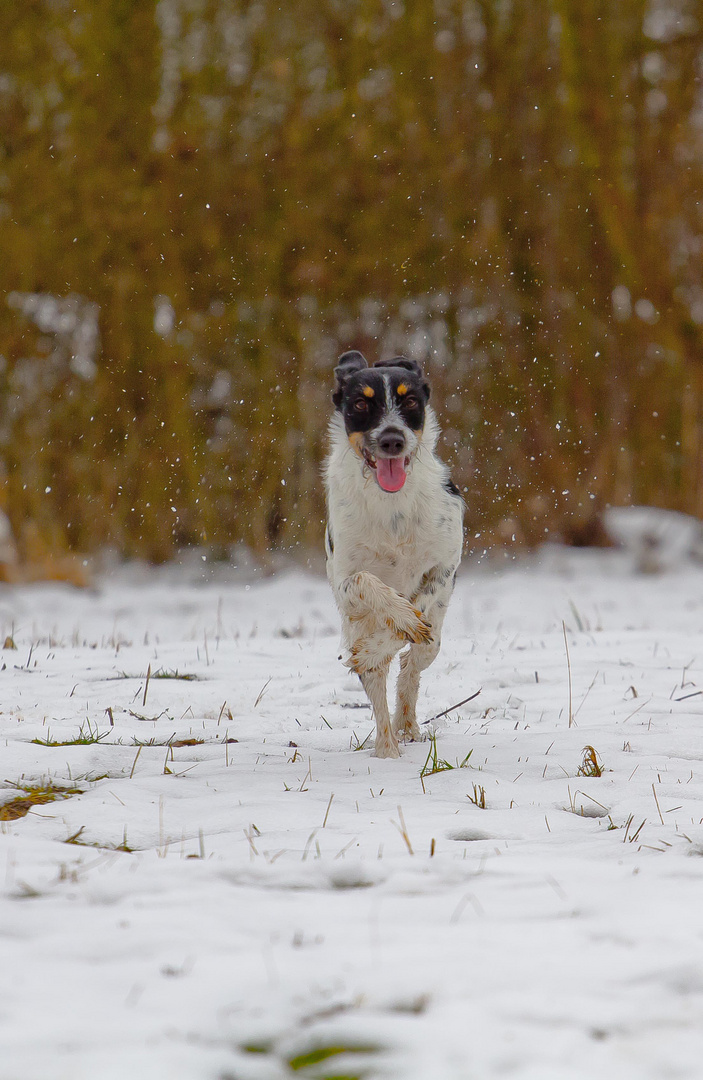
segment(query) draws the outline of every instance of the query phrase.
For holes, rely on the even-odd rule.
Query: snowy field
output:
[[[551,550],[528,562],[489,567],[465,564],[448,617],[442,653],[422,682],[419,719],[425,721],[479,690],[472,702],[425,726],[436,740],[406,746],[400,762],[372,758],[370,714],[359,686],[339,662],[339,624],[325,580],[297,572],[258,581],[202,579],[191,571],[121,571],[83,592],[61,586],[1,587],[0,602],[2,657],[0,1079],[13,1080],[281,1080],[286,1077],[395,1078],[402,1080],[607,1080],[701,1078],[703,1069],[703,571],[690,564],[651,577],[634,572],[625,553]]]

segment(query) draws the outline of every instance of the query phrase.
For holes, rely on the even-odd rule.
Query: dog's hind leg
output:
[[[426,574],[416,594],[411,599],[421,612],[424,619],[431,626],[431,637],[429,641],[412,645],[400,658],[400,670],[397,686],[397,701],[392,730],[398,738],[411,741],[422,738],[416,719],[416,710],[421,674],[435,659],[439,651],[442,626],[447,606],[453,590],[454,578],[454,567],[447,568],[439,566]]]
[[[376,724],[375,756],[381,758],[398,758],[400,754],[397,740],[392,731],[387,699],[387,680],[389,665],[385,664],[378,667],[359,672],[361,680],[372,706]]]
[[[393,731],[397,738],[409,741],[419,740],[422,736],[416,720],[416,710],[421,674],[435,659],[439,650],[439,630],[437,630],[437,636],[431,643],[412,646],[400,656],[400,670],[397,686],[397,701],[393,724]]]

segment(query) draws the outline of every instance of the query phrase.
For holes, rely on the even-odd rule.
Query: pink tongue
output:
[[[378,457],[376,463],[376,474],[378,482],[382,489],[387,492],[395,492],[401,489],[405,482],[406,478],[406,474],[403,457],[391,458],[382,458]]]

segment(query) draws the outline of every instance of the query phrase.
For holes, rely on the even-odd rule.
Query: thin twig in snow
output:
[[[323,822],[322,826],[323,830],[326,826],[332,802],[334,798],[334,792],[330,796]]]
[[[143,697],[142,702],[142,707],[146,706],[147,694],[150,680],[151,676],[151,666],[149,662],[146,678]]]
[[[568,679],[569,700],[568,713],[568,727],[571,728],[574,723],[572,688],[572,675],[570,657],[565,621],[562,619],[562,624],[565,646],[567,663]]]
[[[466,704],[477,697],[480,693],[482,688],[479,688],[477,691],[465,699],[453,705],[425,721],[421,722],[424,724],[429,724]]]

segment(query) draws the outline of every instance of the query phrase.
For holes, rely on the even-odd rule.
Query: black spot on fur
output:
[[[443,486],[446,491],[453,496],[457,497],[461,499],[462,497],[460,491],[454,482],[448,477]]]

